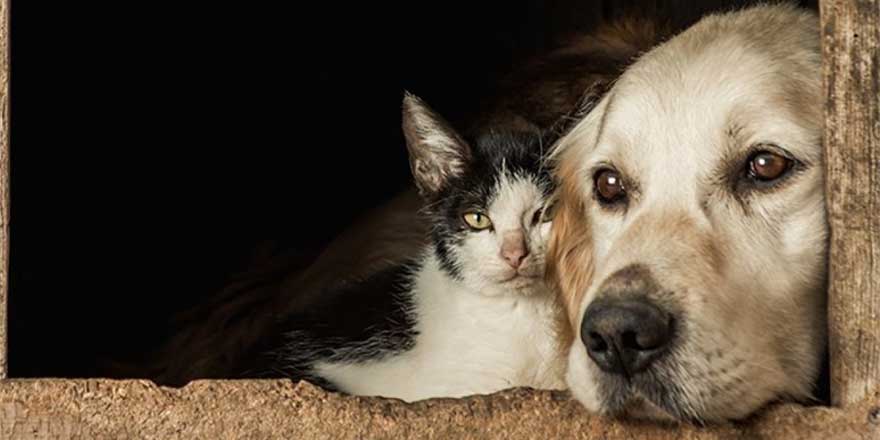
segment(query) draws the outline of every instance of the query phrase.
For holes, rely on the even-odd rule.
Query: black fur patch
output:
[[[306,380],[329,389],[336,388],[324,379],[316,376],[312,368],[315,362],[349,362],[354,363],[379,359],[409,350],[414,346],[417,334],[410,283],[411,274],[419,269],[413,263],[395,267],[379,273],[340,292],[327,292],[326,298],[313,306],[305,313],[288,317],[279,326],[282,336],[281,346],[271,351],[273,359],[271,369],[295,380]]]

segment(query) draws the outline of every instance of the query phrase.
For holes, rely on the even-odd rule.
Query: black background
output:
[[[394,194],[410,180],[400,125],[400,102],[404,88],[419,94],[444,115],[467,115],[499,73],[511,69],[522,56],[547,44],[549,31],[586,23],[594,2],[524,0],[385,3],[291,2],[12,2],[12,190],[10,310],[10,376],[93,376],[95,357],[142,349],[161,337],[170,314],[213,292],[230,272],[241,269],[256,244],[271,239],[281,248],[314,249],[327,241],[357,214]]]
[[[400,125],[400,102],[404,88],[421,95],[440,111],[471,106],[497,71],[509,68],[514,53],[542,43],[534,21],[552,15],[538,2],[418,2],[414,5],[264,2],[209,3],[149,2],[136,6],[75,2],[53,5],[15,1],[12,10],[12,213],[10,311],[10,376],[92,376],[94,358],[144,346],[160,337],[169,314],[214,291],[229,273],[242,267],[255,244],[269,239],[288,249],[320,246],[361,211],[391,196],[410,180]]]

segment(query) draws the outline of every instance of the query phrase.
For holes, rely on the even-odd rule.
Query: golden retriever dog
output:
[[[572,333],[567,378],[572,394],[590,410],[607,414],[702,423],[743,418],[772,400],[809,398],[825,352],[826,213],[824,208],[819,23],[814,13],[784,4],[759,6],[710,16],[645,54],[628,68],[592,111],[560,141],[554,159],[560,186],[549,259],[550,274],[563,296]]]

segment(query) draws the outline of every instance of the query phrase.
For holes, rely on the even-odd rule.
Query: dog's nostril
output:
[[[630,349],[634,349],[639,350],[643,348],[635,331],[624,331],[621,336],[621,341],[623,348]]]
[[[591,332],[589,335],[588,342],[590,350],[600,352],[608,350],[608,345],[601,335],[595,332]]]

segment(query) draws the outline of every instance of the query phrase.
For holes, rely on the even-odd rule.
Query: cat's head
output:
[[[538,133],[491,132],[473,139],[464,139],[442,118],[417,97],[406,94],[403,106],[403,127],[415,182],[426,203],[425,211],[431,230],[431,240],[443,270],[484,295],[528,294],[546,289],[543,283],[546,241],[550,228],[547,201],[552,189],[552,180],[543,160],[544,141]]]

